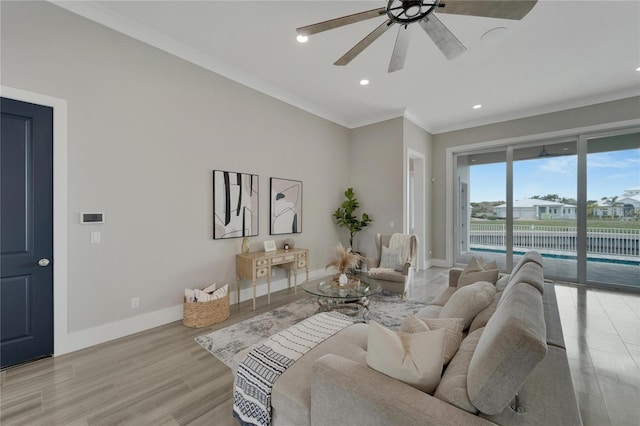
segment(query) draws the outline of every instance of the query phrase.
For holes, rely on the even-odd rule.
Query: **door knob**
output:
[[[42,267],[45,267],[49,265],[50,264],[50,260],[45,258],[38,260],[38,265]]]

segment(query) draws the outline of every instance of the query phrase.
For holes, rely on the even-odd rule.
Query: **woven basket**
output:
[[[183,324],[188,327],[196,328],[207,327],[226,320],[230,316],[229,297],[229,293],[225,297],[208,302],[183,302]]]

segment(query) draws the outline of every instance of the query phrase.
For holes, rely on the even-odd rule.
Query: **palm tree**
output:
[[[620,203],[617,202],[618,196],[614,196],[610,197],[602,197],[601,201],[602,201],[611,207],[611,212],[610,216],[612,220],[614,216],[614,207]]]

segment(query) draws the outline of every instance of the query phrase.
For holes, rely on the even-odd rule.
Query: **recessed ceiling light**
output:
[[[296,40],[300,43],[306,43],[308,41],[308,37],[304,35],[298,35],[296,38]]]
[[[637,69],[635,70],[640,72],[640,67],[636,68]]]
[[[361,79],[363,80],[360,80],[359,84],[363,86],[365,86],[369,84],[370,83],[369,80],[365,79]]]
[[[482,108],[482,105],[481,104],[477,104],[473,106],[473,109],[478,109]]]

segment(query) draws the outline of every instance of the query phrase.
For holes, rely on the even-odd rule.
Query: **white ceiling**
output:
[[[520,21],[473,17],[440,13],[438,17],[469,49],[456,59],[448,62],[418,25],[411,25],[412,37],[404,69],[392,74],[386,73],[397,30],[395,25],[346,67],[333,66],[333,62],[386,19],[377,18],[311,36],[307,44],[296,43],[296,27],[387,5],[386,0],[372,1],[51,1],[60,6],[141,40],[289,103],[350,128],[404,115],[432,133],[436,133],[628,97],[640,94],[640,14],[640,1],[575,1],[539,0],[531,12]],[[505,26],[508,30],[503,37],[493,41],[481,40],[485,31]],[[372,83],[365,87],[358,85],[364,77]],[[471,109],[476,103],[484,106],[478,110]]]

